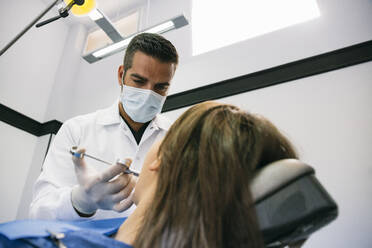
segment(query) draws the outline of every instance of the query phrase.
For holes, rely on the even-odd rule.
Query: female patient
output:
[[[205,102],[189,109],[174,123],[160,146],[155,144],[147,156],[134,195],[134,201],[137,206],[136,210],[120,228],[115,238],[135,247],[262,247],[262,240],[259,231],[249,185],[255,170],[277,160],[287,158],[297,158],[294,150],[286,138],[268,121],[260,117],[249,114],[232,105],[221,104],[214,102]]]
[[[234,106],[212,102],[205,102],[189,109],[175,122],[162,142],[154,145],[147,155],[133,196],[133,200],[137,207],[130,217],[122,224],[115,237],[119,242],[104,236],[97,235],[88,239],[99,247],[99,243],[105,246],[128,247],[127,244],[137,247],[263,247],[263,242],[259,229],[249,186],[252,176],[257,169],[277,160],[297,157],[295,152],[288,140],[268,121],[261,117],[247,113]],[[77,166],[83,161],[74,157]]]

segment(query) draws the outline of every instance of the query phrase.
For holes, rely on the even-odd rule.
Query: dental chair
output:
[[[251,184],[251,189],[255,205],[259,223],[263,236],[266,247],[283,247],[308,238],[311,234],[328,224],[336,218],[338,214],[338,208],[335,202],[315,177],[315,172],[313,168],[295,159],[284,159],[270,164],[261,169],[255,176]]]

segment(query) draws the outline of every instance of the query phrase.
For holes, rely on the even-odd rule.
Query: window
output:
[[[315,18],[320,16],[320,14],[316,0],[231,0],[227,1],[219,0],[193,0],[192,19],[192,33],[193,55],[197,55],[257,36],[280,29]]]

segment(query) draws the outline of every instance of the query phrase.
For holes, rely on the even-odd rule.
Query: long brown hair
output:
[[[276,160],[286,158],[295,158],[296,154],[289,142],[270,122],[261,117],[247,113],[234,106],[212,102],[206,102],[194,106],[187,111],[173,124],[159,148],[160,165],[158,183],[152,205],[145,215],[141,228],[134,243],[135,247],[263,247],[249,185],[250,181],[256,169]]]

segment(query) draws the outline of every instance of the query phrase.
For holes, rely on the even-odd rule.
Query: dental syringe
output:
[[[86,153],[78,153],[77,151],[77,147],[75,147],[75,146],[70,149],[70,153],[74,156],[78,158],[88,157],[97,161],[104,163],[108,165],[112,165],[113,164],[108,162],[93,156]],[[119,164],[126,167],[126,170],[123,172],[126,174],[133,174],[133,175],[138,177],[140,173],[129,168],[128,163],[130,164],[130,160],[128,159],[118,159],[115,164]]]

